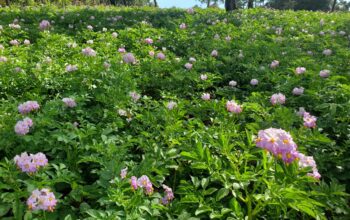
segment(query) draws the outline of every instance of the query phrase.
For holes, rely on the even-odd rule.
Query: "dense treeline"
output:
[[[268,7],[278,9],[306,10],[317,11],[315,10],[328,11],[332,11],[337,10],[348,11],[350,8],[350,3],[345,0],[197,0],[198,2],[203,3],[207,5],[207,7],[217,7],[219,3],[224,3],[225,7],[228,11],[241,8]],[[5,5],[17,4],[22,5],[47,4],[51,3],[55,4],[64,5],[72,4],[77,5],[93,5],[100,4],[122,6],[144,6],[146,5],[158,7],[158,3],[157,0],[0,0],[0,4]]]

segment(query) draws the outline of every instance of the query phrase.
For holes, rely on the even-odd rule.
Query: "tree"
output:
[[[236,2],[236,0],[225,0],[225,7],[226,11],[231,11],[237,9]]]
[[[10,6],[10,0],[6,0],[6,5],[9,6]]]
[[[253,8],[253,6],[254,0],[248,0],[248,8]]]
[[[333,2],[331,10],[333,12],[337,3],[337,0],[333,0]]]

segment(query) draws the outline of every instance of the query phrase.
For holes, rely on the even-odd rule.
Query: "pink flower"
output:
[[[125,179],[126,177],[128,168],[127,167],[123,169],[122,169],[120,173],[120,175],[121,179]]]
[[[8,60],[6,57],[2,56],[0,56],[0,63],[7,62]]]
[[[41,30],[45,30],[49,29],[51,25],[50,26],[50,22],[46,20],[42,20],[39,25],[39,27]]]
[[[133,54],[131,53],[125,53],[127,54],[123,55],[123,61],[128,64],[129,63],[135,63],[136,61],[136,60]]]
[[[230,81],[229,82],[229,86],[233,87],[237,86],[237,82],[233,80],[232,80]]]
[[[250,82],[250,84],[254,86],[257,85],[258,85],[259,81],[256,79],[252,79]]]
[[[26,39],[25,39],[23,43],[25,44],[23,45],[30,45],[30,41]]]
[[[147,44],[153,44],[153,40],[151,38],[147,38],[143,41]]]
[[[325,78],[329,77],[330,73],[330,70],[321,70],[319,74],[320,77]]]
[[[302,74],[306,72],[306,68],[304,67],[297,67],[295,71],[296,74],[298,75]]]
[[[133,100],[134,101],[136,102],[137,101],[140,99],[141,95],[134,91],[132,92],[130,92],[129,96],[130,94],[130,96]]]
[[[66,107],[73,108],[77,106],[77,105],[74,99],[70,98],[63,98],[62,101],[65,105]]]
[[[203,93],[201,97],[203,101],[204,100],[206,101],[210,100],[210,94],[208,93]]]
[[[118,49],[118,52],[121,53],[125,53],[126,51],[124,47],[122,47]]]
[[[92,31],[93,30],[93,26],[89,25],[87,27],[88,30]]]
[[[154,57],[155,53],[154,51],[149,51],[149,56]]]
[[[57,203],[57,201],[54,194],[48,189],[44,189],[46,188],[39,190],[37,189],[33,191],[32,192],[31,196],[29,197],[27,201],[27,205],[29,209],[34,211],[39,210],[49,211],[51,212],[54,210]]]
[[[323,51],[323,55],[328,56],[330,56],[332,54],[332,50],[328,49],[326,49]]]
[[[194,9],[192,8],[188,8],[187,11],[187,13],[192,14],[194,14]]]
[[[137,190],[138,187],[137,178],[136,176],[132,176],[131,179],[131,186],[133,190]]]
[[[161,52],[157,54],[157,58],[161,60],[165,60],[166,56],[165,58],[165,55]]]
[[[173,101],[171,101],[167,104],[167,108],[170,110],[174,109],[177,105],[177,103]]]
[[[26,118],[17,122],[14,129],[15,129],[16,134],[21,135],[27,135],[25,134],[29,133],[30,127],[34,126],[33,125],[33,123],[31,119],[30,118]]]
[[[205,74],[201,74],[200,77],[200,79],[204,81],[208,79],[208,76]]]
[[[10,43],[12,46],[18,46],[20,44],[18,40],[14,39],[16,40],[11,40]]]
[[[25,102],[19,105],[18,108],[19,113],[24,114],[26,114],[32,111],[35,111],[39,109],[40,107],[40,106],[37,101],[28,101],[26,102]]]
[[[185,23],[181,23],[183,24],[180,24],[180,29],[186,29],[187,27]]]
[[[197,61],[196,60],[194,57],[190,57],[189,60],[189,62],[193,63]]]
[[[271,62],[273,63],[270,64],[270,68],[274,69],[275,68],[279,66],[279,61],[275,60]]]
[[[127,112],[124,110],[123,109],[119,109],[118,112],[119,115],[122,116],[127,116]]]
[[[278,94],[273,94],[271,97],[270,101],[272,105],[280,104],[284,104],[286,100],[286,97],[281,93],[276,93]]]
[[[311,115],[307,112],[306,111],[303,115],[304,126],[308,128],[314,128],[316,127],[316,123],[317,119],[316,117]]]
[[[95,57],[97,53],[92,48],[88,47],[84,49],[82,49],[82,51],[83,55],[88,56],[90,56]]]
[[[226,106],[226,108],[228,112],[232,112],[238,114],[242,112],[242,106],[237,104],[235,101],[231,100],[232,101],[227,101]]]
[[[137,179],[137,183],[138,187],[139,187],[144,189],[146,194],[149,195],[151,195],[153,192],[153,186],[151,182],[148,177],[149,176],[144,175],[142,176],[141,177]]]
[[[299,161],[298,163],[299,167],[303,168],[310,167],[312,168],[312,173],[308,173],[308,175],[313,177],[317,179],[319,179],[321,176],[318,171],[316,163],[313,157],[311,156],[305,156],[304,154],[300,153],[299,153],[298,157]]]
[[[193,64],[189,63],[187,63],[184,65],[187,70],[191,70],[193,66]]]
[[[117,38],[118,37],[118,33],[114,32],[113,31],[112,36],[113,38]]]
[[[163,184],[164,185],[162,185],[165,192],[165,196],[161,199],[161,203],[164,205],[170,204],[168,203],[174,199],[174,195],[172,189],[169,187]]]
[[[68,72],[72,72],[78,70],[78,69],[77,65],[72,65],[70,64],[66,66],[65,70]]]
[[[304,92],[304,88],[303,87],[297,88],[299,87],[295,87],[292,92],[294,94],[292,95],[297,95],[298,96],[303,94]]]
[[[258,134],[258,138],[256,139],[256,143],[257,147],[263,148],[271,153],[275,156],[281,158],[284,162],[288,163],[292,162],[298,158],[297,146],[290,134],[285,131],[281,129],[269,128],[270,129],[260,130]]]
[[[22,172],[25,172],[31,174],[35,172],[41,167],[43,167],[47,165],[48,163],[48,161],[44,153],[31,154],[29,155],[25,152],[20,155],[16,155],[14,158],[14,160],[18,168],[21,169]]]
[[[226,36],[225,39],[227,42],[231,41],[233,39],[229,36]]]
[[[213,50],[211,53],[212,58],[213,57],[217,57],[218,55],[218,51],[217,50]]]
[[[103,65],[105,69],[109,69],[111,66],[111,64],[110,63],[106,61],[106,63],[105,61]]]

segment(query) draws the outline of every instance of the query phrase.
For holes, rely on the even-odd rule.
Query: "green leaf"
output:
[[[184,151],[180,153],[180,155],[186,158],[193,160],[198,160],[198,158],[197,154],[196,154],[193,152],[188,152]]]
[[[213,211],[211,210],[213,209],[208,206],[202,205],[204,206],[199,207],[195,212],[196,217],[197,216],[204,213],[209,212]]]
[[[216,201],[219,201],[225,197],[229,194],[229,189],[223,188],[219,190],[216,196]]]

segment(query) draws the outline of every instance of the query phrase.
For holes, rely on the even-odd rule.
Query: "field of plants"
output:
[[[261,9],[239,10],[229,13],[216,9],[171,9],[92,7],[71,7],[60,9],[53,7],[1,8],[0,14],[0,219],[58,219],[62,220],[83,219],[177,219],[184,220],[209,219],[349,219],[350,165],[350,13],[297,12]]]

